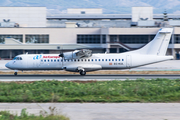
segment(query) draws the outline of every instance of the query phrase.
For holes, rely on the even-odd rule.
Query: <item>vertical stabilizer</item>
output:
[[[141,49],[137,50],[137,52],[143,54],[156,55],[161,56],[165,56],[169,43],[173,30],[173,28],[161,28],[158,32],[153,40],[143,47]]]

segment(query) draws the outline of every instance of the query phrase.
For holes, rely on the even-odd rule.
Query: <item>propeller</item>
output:
[[[61,50],[60,48],[60,52],[59,57],[63,57],[62,58],[64,57],[63,50],[63,46]]]

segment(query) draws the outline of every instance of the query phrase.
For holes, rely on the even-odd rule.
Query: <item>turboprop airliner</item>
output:
[[[158,32],[153,40],[143,47],[139,49],[132,51],[121,53],[105,54],[107,53],[101,54],[94,54],[90,53],[93,51],[87,49],[77,50],[71,52],[67,52],[59,54],[24,54],[16,56],[16,57],[5,65],[6,67],[15,71],[14,75],[17,75],[18,70],[22,71],[29,70],[64,70],[74,72],[79,72],[81,76],[82,75],[86,75],[86,72],[94,71],[99,70],[103,70],[128,69],[137,67],[150,64],[168,60],[173,59],[173,56],[165,56],[169,43],[173,30],[173,28],[161,28]]]

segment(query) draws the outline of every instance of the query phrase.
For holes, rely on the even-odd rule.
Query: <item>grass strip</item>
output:
[[[12,82],[8,83],[2,82],[0,84],[0,102],[180,102],[180,80],[157,79],[148,80],[142,79],[133,80],[117,81],[118,80],[110,81],[55,81],[57,80],[49,81],[45,81],[25,82]]]
[[[61,115],[56,115],[53,113],[49,114],[49,115],[45,112],[44,111],[38,116],[33,115],[35,114],[28,114],[28,112],[26,112],[26,109],[22,109],[21,114],[19,116],[17,115],[12,114],[8,111],[0,111],[0,120],[68,120],[70,119],[65,116]],[[56,108],[52,108],[52,110],[54,109]]]

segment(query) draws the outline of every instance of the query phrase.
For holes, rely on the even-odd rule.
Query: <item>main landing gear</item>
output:
[[[14,75],[17,76],[17,72],[15,72]]]
[[[82,71],[82,70],[78,73],[81,73],[79,74],[83,76],[86,75],[86,71]]]

